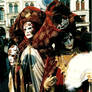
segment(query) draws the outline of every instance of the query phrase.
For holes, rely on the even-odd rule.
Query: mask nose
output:
[[[29,30],[27,29],[26,28],[26,32],[29,33]]]
[[[69,39],[67,40],[68,44],[71,44],[71,40]]]

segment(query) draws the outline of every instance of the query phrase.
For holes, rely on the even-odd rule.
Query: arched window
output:
[[[83,0],[81,2],[81,10],[85,10],[85,1]]]
[[[34,3],[32,2],[31,1],[30,6],[34,6]]]
[[[14,13],[18,13],[18,5],[16,3],[14,6]]]
[[[77,0],[76,3],[76,10],[80,10],[80,4],[79,0]]]
[[[0,20],[4,20],[4,10],[1,6],[0,11]]]
[[[9,13],[12,13],[13,11],[13,6],[10,2],[9,7]]]
[[[27,3],[25,3],[25,7],[29,6],[29,4]]]

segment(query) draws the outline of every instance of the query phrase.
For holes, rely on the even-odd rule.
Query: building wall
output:
[[[4,17],[5,13],[5,5],[4,0],[0,0],[0,9],[1,13],[0,11],[0,16],[1,17],[2,14],[3,16],[2,15],[3,18],[2,19],[0,18],[0,28],[1,27],[5,28],[5,15]],[[4,13],[2,13],[2,12],[3,12]]]
[[[0,28],[2,25],[5,29],[7,34],[6,37],[9,38],[9,33],[8,32],[11,26],[14,22],[19,13],[27,6],[24,4],[28,3],[29,6],[34,6],[43,10],[47,9],[46,8],[46,7],[47,6],[43,5],[42,0],[5,0],[0,0],[0,8],[2,6],[4,9],[4,20],[2,21],[0,21]],[[17,4],[18,6],[18,11],[16,14],[14,11],[14,5]],[[12,4],[12,13],[9,12],[9,4]],[[50,2],[52,1],[54,0],[50,0]],[[47,1],[45,0],[43,0],[43,1]]]
[[[73,12],[82,17],[84,16],[84,19],[85,21],[81,23],[78,23],[76,25],[81,27],[81,26],[84,26],[87,27],[87,31],[89,31],[89,0],[70,0],[70,9]],[[82,3],[82,1],[84,1],[84,7]],[[78,1],[78,2],[77,2]],[[79,3],[79,4],[78,3]],[[78,5],[77,4],[78,4]]]
[[[76,1],[78,0],[70,0],[70,7],[71,11],[76,11],[76,6],[75,8],[76,4]],[[85,2],[85,10],[89,10],[89,0],[84,0]],[[80,4],[82,0],[79,0]],[[80,11],[81,9],[81,4],[80,6]]]

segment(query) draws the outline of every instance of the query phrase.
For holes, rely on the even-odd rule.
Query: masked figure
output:
[[[54,39],[55,38],[51,39],[51,42],[54,42],[51,44],[54,44],[53,49],[54,49],[53,51],[54,55],[53,53],[54,58],[52,59],[53,58],[48,58],[48,61],[46,62],[50,61],[48,62],[52,62],[51,64],[49,63],[47,63],[47,65],[45,70],[46,70],[45,73],[43,79],[44,79],[43,82],[43,86],[44,86],[42,91],[44,92],[44,90],[47,90],[47,92],[54,91],[52,92],[56,92],[58,88],[58,92],[60,91],[65,92],[67,91],[68,92],[68,91],[65,86],[64,83],[64,81],[65,73],[67,69],[66,65],[67,66],[72,57],[76,55],[76,54],[77,53],[73,52],[74,44],[74,39],[72,33],[69,32],[65,33],[67,32],[62,32],[60,33],[59,33],[58,37]],[[46,71],[50,71],[48,72],[46,72]],[[55,56],[56,55],[58,56]]]
[[[76,31],[76,27],[75,23],[77,15],[72,13],[68,7],[64,5],[60,2],[56,1],[53,1],[53,2],[49,4],[46,10],[46,17],[44,23],[38,32],[37,32],[33,38],[32,44],[34,48],[40,49],[40,51],[42,55],[43,58],[45,58],[45,70],[41,87],[41,90],[39,91],[43,92],[47,90],[49,92],[50,90],[57,91],[58,88],[61,91],[66,92],[67,90],[64,85],[63,82],[65,73],[64,75],[65,70],[66,72],[66,67],[68,63],[71,59],[72,57],[76,55],[76,52],[81,52],[77,49],[76,51],[75,46],[75,41]],[[52,86],[55,86],[55,88],[52,88]],[[62,62],[59,62],[60,61]]]
[[[62,80],[63,76],[60,74],[60,70],[56,69],[57,61],[56,62],[55,57],[56,53],[60,53],[59,52],[55,52],[56,50],[56,46],[55,46],[57,41],[61,42],[62,41],[57,40],[56,42],[56,39],[53,43],[53,39],[58,37],[60,32],[64,31],[66,32],[70,30],[71,30],[72,33],[75,28],[75,24],[73,23],[74,19],[73,19],[75,15],[71,13],[68,7],[64,6],[61,2],[54,1],[49,5],[48,6],[46,10],[46,17],[44,23],[38,32],[34,35],[32,43],[33,47],[39,49],[40,52],[45,63],[45,70],[42,83],[41,88],[41,92],[44,91],[44,87],[48,87],[46,88],[48,89],[52,86],[56,84],[56,79],[59,86],[60,83],[61,87],[63,83],[62,83],[63,81]],[[47,85],[50,87],[45,86],[45,83],[44,85],[46,78],[48,81],[49,79],[53,82],[52,85]],[[57,75],[55,75],[54,74],[55,68],[57,72],[58,70]],[[61,76],[57,78],[56,77],[56,76]],[[54,76],[51,76],[49,75],[53,75]],[[59,39],[61,40],[63,38]],[[49,78],[48,80],[48,75],[49,77]],[[62,90],[62,87],[61,88]]]
[[[24,85],[24,81],[22,80],[24,80],[23,76],[23,72],[21,66],[21,64],[19,62],[19,50],[17,46],[18,45],[13,45],[9,48],[8,53],[8,57],[10,65],[10,69],[9,78],[9,84],[8,82],[9,88],[9,92],[25,92]]]
[[[27,92],[39,92],[40,88],[43,75],[44,71],[44,63],[41,57],[39,51],[32,47],[32,41],[33,37],[35,34],[40,28],[44,21],[45,17],[45,13],[43,12],[39,9],[35,7],[29,7],[31,6],[24,8],[22,12],[20,13],[15,22],[13,26],[11,27],[10,32],[11,39],[12,39],[16,42],[17,42],[19,50],[19,62],[21,63],[23,71],[24,76],[24,80],[25,90]],[[20,42],[19,40],[20,38]]]

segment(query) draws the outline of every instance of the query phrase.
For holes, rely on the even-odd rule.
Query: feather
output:
[[[88,52],[90,53],[82,53],[78,54],[70,60],[66,74],[65,83],[65,84],[67,87],[67,89],[72,90],[72,89],[80,87],[82,83],[83,82],[88,79],[87,75],[89,74],[87,73],[92,73],[92,52]]]

